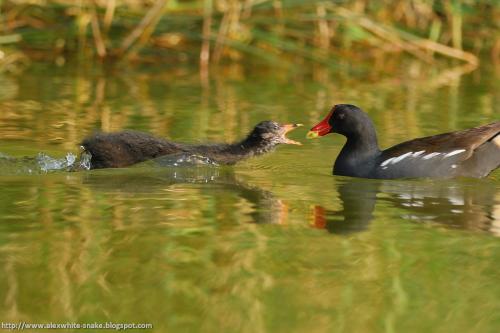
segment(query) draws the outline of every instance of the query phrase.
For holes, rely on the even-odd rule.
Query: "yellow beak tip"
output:
[[[318,138],[319,136],[318,132],[314,131],[309,131],[306,136],[307,139],[311,139]]]

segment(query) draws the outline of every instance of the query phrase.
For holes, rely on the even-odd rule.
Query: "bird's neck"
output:
[[[223,164],[234,164],[242,160],[255,156],[261,155],[273,150],[274,146],[273,145],[265,144],[262,141],[256,140],[250,137],[248,137],[243,140],[230,144],[202,145],[195,146],[191,151],[197,152],[211,158],[217,162]]]
[[[352,172],[361,172],[368,171],[372,167],[371,163],[376,160],[374,157],[380,154],[380,150],[378,144],[375,130],[371,131],[368,131],[354,135],[347,136],[347,141],[338,156],[334,166],[334,173],[339,175],[356,176],[363,176],[363,174],[355,174]]]
[[[352,135],[347,137],[347,141],[343,148],[341,153],[348,154],[353,154],[363,156],[376,154],[380,152],[377,137],[375,131],[366,131],[368,132],[360,133],[357,135]]]
[[[229,145],[228,150],[229,153],[245,156],[244,158],[261,155],[267,153],[271,151],[275,148],[275,145],[263,141],[255,138],[251,136],[249,136],[242,141]]]

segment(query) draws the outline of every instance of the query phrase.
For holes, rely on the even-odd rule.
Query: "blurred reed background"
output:
[[[153,61],[199,63],[202,70],[223,62],[262,62],[276,66],[292,66],[306,62],[322,64],[327,67],[342,65],[346,59],[366,64],[369,59],[381,62],[381,58],[408,54],[426,63],[433,63],[438,58],[458,59],[474,66],[478,65],[478,56],[484,54],[496,60],[500,59],[500,2],[485,0],[440,0],[378,1],[358,0],[350,1],[282,0],[1,0],[0,4],[1,15],[0,32],[0,69],[14,71],[29,63],[30,59],[51,58],[62,65],[70,55],[114,61]]]

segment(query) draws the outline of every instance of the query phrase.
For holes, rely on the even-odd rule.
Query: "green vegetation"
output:
[[[163,61],[200,63],[202,69],[223,62],[244,62],[260,60],[267,63],[283,65],[311,62],[331,66],[340,65],[345,58],[362,61],[400,54],[409,54],[430,64],[437,58],[454,58],[476,66],[479,53],[489,53],[494,60],[500,57],[500,1],[482,0],[438,0],[380,1],[358,0],[354,1],[284,0],[48,0],[41,1],[23,0],[6,0],[0,2],[2,16],[0,30],[1,65],[5,68],[31,58],[51,58],[63,62],[66,56],[77,55],[81,57],[113,60],[157,61],[160,56]]]

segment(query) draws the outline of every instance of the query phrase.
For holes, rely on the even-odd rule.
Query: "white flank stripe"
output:
[[[441,154],[441,153],[434,152],[436,153],[431,153],[422,157],[422,158],[426,160],[432,158]]]
[[[417,157],[425,153],[425,150],[421,150],[423,151],[413,152],[409,152],[402,155],[390,158],[382,162],[380,165],[384,169],[386,169],[388,164],[395,164],[399,162],[408,157]],[[428,157],[429,158],[434,156],[435,155]],[[436,154],[441,154],[439,153],[433,153]]]
[[[444,154],[444,158],[445,158],[455,155],[459,154],[466,151],[464,150],[466,149],[458,149],[460,150],[455,150],[451,152],[446,154],[445,156]]]
[[[405,158],[413,154],[411,153],[413,152],[410,152],[406,153],[398,157],[394,158],[391,162],[391,164],[395,164],[399,162]]]
[[[384,161],[379,165],[383,167],[385,166],[389,163],[394,159],[394,157],[389,159],[388,159]]]

